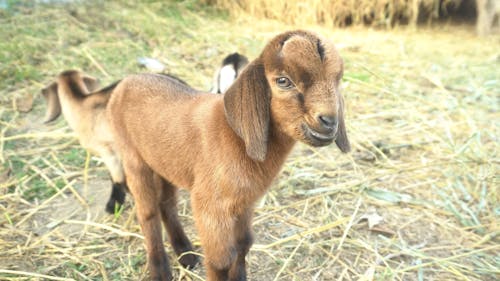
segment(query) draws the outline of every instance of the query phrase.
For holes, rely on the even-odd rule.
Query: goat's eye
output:
[[[276,79],[276,82],[277,86],[283,89],[290,89],[294,87],[294,86],[290,79],[286,77],[280,77]]]

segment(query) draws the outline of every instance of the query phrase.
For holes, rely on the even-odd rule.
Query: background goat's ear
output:
[[[247,66],[231,87],[227,90],[224,96],[224,102],[225,114],[229,124],[236,134],[244,140],[247,154],[253,159],[257,161],[264,161],[267,153],[267,147],[270,116],[270,89],[266,79],[263,65],[255,62]]]
[[[93,92],[93,91],[98,89],[99,85],[99,83],[98,79],[94,78],[95,77],[85,75],[84,77],[83,75],[83,81],[89,92]]]
[[[47,107],[46,114],[44,119],[44,123],[47,123],[52,121],[56,119],[61,113],[61,107],[58,95],[57,88],[57,84],[58,83],[54,82],[42,89],[42,94],[46,100],[47,102]]]
[[[347,136],[346,128],[344,118],[344,101],[343,97],[339,92],[339,98],[338,125],[338,130],[337,137],[335,141],[336,144],[340,150],[344,153],[350,152],[351,148],[350,143]]]

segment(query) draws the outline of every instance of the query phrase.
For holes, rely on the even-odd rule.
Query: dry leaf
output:
[[[370,231],[378,233],[387,236],[391,237],[396,235],[396,233],[385,225],[380,223],[383,221],[383,217],[378,214],[374,208],[370,209],[363,215],[359,218],[358,222],[365,220],[367,220],[369,229]]]
[[[373,231],[371,232],[375,232],[381,234],[385,236],[392,237],[396,235],[396,232],[382,225],[378,226],[375,226],[369,230]]]
[[[15,98],[14,101],[14,108],[18,111],[24,113],[30,112],[32,110],[33,106],[33,95],[31,94],[25,94],[24,96]]]
[[[374,280],[375,268],[375,266],[370,266],[365,272],[358,280],[359,281],[370,281]]]
[[[6,182],[9,178],[11,174],[11,169],[9,168],[4,169],[6,170],[0,170],[0,183],[2,183]]]
[[[383,221],[383,217],[382,217],[377,213],[375,209],[371,209],[373,210],[370,210],[362,216],[360,217],[359,221],[365,220],[365,218],[368,222],[368,226],[370,230],[375,226],[379,224],[379,223]]]
[[[153,58],[141,57],[142,58],[138,58],[137,60],[140,66],[144,67],[149,70],[155,73],[160,73],[164,71],[165,69],[165,65],[159,61]]]

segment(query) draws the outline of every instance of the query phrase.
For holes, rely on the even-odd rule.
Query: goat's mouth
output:
[[[303,123],[302,125],[302,129],[307,143],[311,145],[316,147],[329,145],[330,144],[336,139],[336,130],[332,130],[332,132],[330,133],[321,133],[313,129],[309,126],[307,124]]]

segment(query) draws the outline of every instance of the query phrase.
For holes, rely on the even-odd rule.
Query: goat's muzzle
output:
[[[338,127],[338,118],[334,115],[319,115],[317,118],[318,124],[319,124],[321,128],[321,132],[328,134],[331,134],[332,131],[336,131]]]
[[[316,147],[329,145],[336,139],[337,131],[337,123],[331,125],[327,127],[322,125],[321,131],[317,130],[305,123],[302,124],[302,129],[307,142],[311,145]]]

